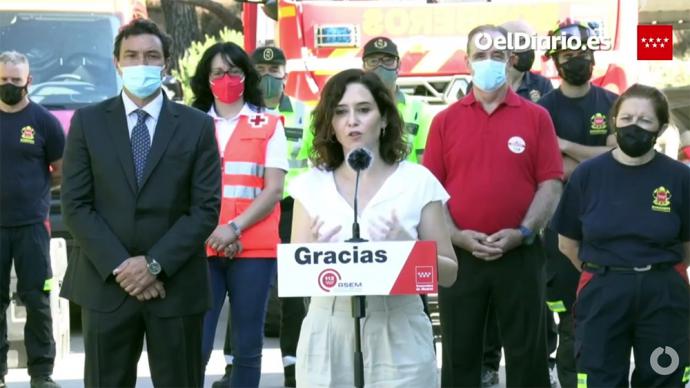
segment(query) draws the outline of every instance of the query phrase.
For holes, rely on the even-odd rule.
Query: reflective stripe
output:
[[[688,383],[686,382],[690,381],[690,366],[686,367],[685,368],[684,373],[682,381],[684,383]]]
[[[308,166],[308,161],[306,160],[301,160],[289,159],[288,161],[290,170],[291,169],[303,168],[307,168]]]
[[[264,175],[264,166],[255,163],[249,162],[227,161],[224,165],[224,173],[230,175],[250,175],[254,176],[263,177]]]
[[[50,278],[45,280],[43,288],[43,291],[49,292],[50,291],[53,289],[54,278]]]
[[[583,373],[578,373],[577,376],[577,388],[587,388],[587,374]]]
[[[564,312],[568,311],[567,310],[562,300],[557,300],[559,301],[546,301],[546,303],[549,309],[553,312],[559,313]]]
[[[262,191],[262,189],[256,187],[252,187],[236,185],[224,185],[223,188],[223,198],[233,199],[234,198],[251,199],[255,199]]]

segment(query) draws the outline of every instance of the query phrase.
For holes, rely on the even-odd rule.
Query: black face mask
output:
[[[534,50],[531,50],[523,52],[514,54],[518,57],[518,62],[512,66],[520,72],[525,72],[530,71],[532,67],[535,59],[535,55]]]
[[[556,66],[560,77],[573,86],[579,86],[583,85],[591,79],[593,67],[593,62],[591,59],[583,57],[574,57],[565,62]]]
[[[656,141],[657,133],[653,133],[643,129],[635,124],[617,128],[616,132],[616,136],[619,147],[624,153],[631,157],[638,157],[643,155],[652,149]]]
[[[23,92],[26,88],[26,85],[21,87],[10,83],[5,83],[7,84],[0,85],[0,98],[5,104],[10,105],[15,105],[21,101],[23,97]]]

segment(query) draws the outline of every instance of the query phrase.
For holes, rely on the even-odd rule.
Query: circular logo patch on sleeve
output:
[[[524,152],[526,148],[526,143],[524,139],[518,136],[512,136],[508,141],[508,147],[510,151],[516,154],[520,154]]]

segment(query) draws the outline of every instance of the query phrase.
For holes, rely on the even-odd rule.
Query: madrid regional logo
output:
[[[661,186],[653,191],[653,195],[652,210],[666,213],[670,212],[671,208],[671,192],[663,186]]]
[[[608,133],[607,128],[607,116],[601,113],[597,113],[590,117],[591,124],[590,131],[590,135],[604,135]]]

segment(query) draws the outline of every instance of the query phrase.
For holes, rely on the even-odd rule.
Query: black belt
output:
[[[649,264],[644,266],[632,267],[611,266],[595,264],[593,263],[586,262],[581,266],[585,270],[590,270],[587,272],[604,272],[608,271],[617,272],[645,272],[655,270],[659,270],[671,268],[679,263],[670,263],[666,262],[662,263]]]

